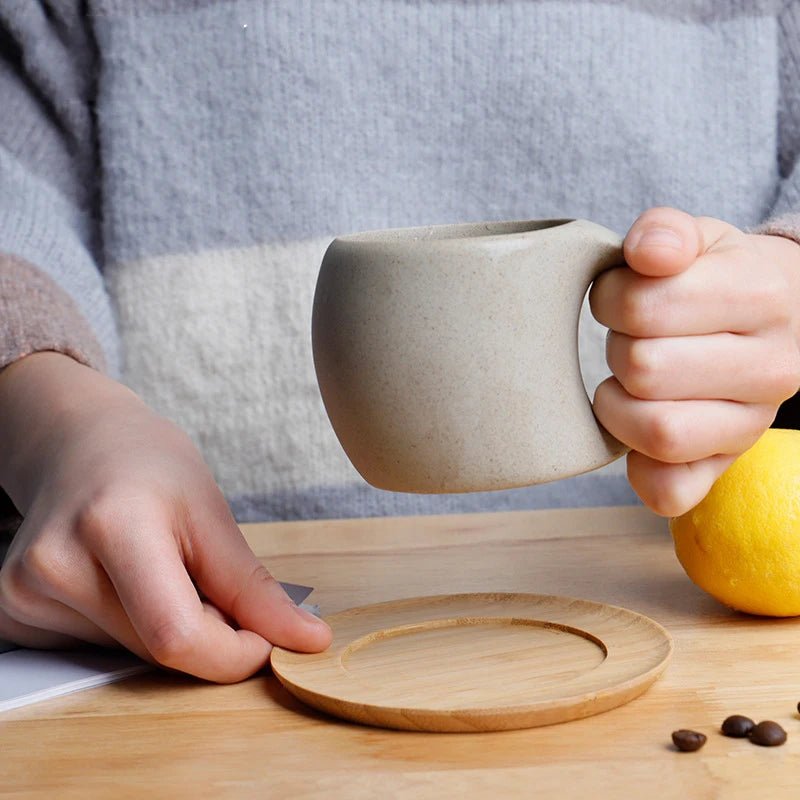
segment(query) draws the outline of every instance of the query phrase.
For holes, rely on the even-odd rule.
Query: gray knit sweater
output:
[[[667,205],[784,235],[800,236],[800,6],[788,1],[634,0],[0,0],[0,366],[35,350],[55,349],[120,377],[154,407],[183,425],[204,454],[240,520],[633,502],[619,464],[577,479],[497,494],[421,497],[373,490],[356,475],[331,431],[318,394],[310,353],[310,309],[319,260],[332,235],[364,229],[473,220],[584,216],[624,233],[637,214],[651,205]],[[602,329],[587,320],[581,335],[585,380],[590,389],[605,375]]]

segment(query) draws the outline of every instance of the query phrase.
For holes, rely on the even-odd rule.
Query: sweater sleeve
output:
[[[800,3],[788,2],[779,19],[778,33],[779,37],[779,64],[780,102],[778,120],[778,159],[780,182],[775,201],[768,218],[753,232],[785,236],[800,243]]]
[[[786,3],[779,25],[780,47],[779,75],[781,90],[781,104],[779,109],[778,128],[779,151],[778,160],[781,179],[775,203],[770,216],[764,223],[756,228],[754,232],[788,237],[800,244],[800,7],[796,2]],[[800,392],[784,402],[779,408],[772,427],[800,429]]]
[[[95,57],[92,35],[79,0],[52,3],[33,1],[0,5],[0,368],[29,353],[44,350],[63,352],[92,367],[117,374],[119,349],[112,310],[99,269],[101,246],[96,204],[98,197],[96,143],[92,112]]]

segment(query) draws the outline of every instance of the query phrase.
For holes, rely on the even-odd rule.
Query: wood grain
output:
[[[664,629],[646,617],[617,607],[566,597],[517,593],[481,593],[407,599],[352,609],[328,618],[335,636],[330,648],[322,654],[300,654],[277,648],[272,653],[272,669],[283,685],[300,700],[327,713],[360,723],[398,729],[443,732],[499,731],[559,723],[610,710],[640,695],[660,676],[672,652],[671,640]]]
[[[514,592],[567,595],[626,607],[651,617],[671,632],[676,650],[666,672],[644,695],[610,712],[558,725],[495,733],[435,734],[388,730],[343,722],[306,708],[267,673],[233,686],[215,686],[168,673],[155,674],[0,714],[0,795],[18,798],[116,798],[343,798],[347,800],[505,797],[612,800],[644,797],[648,800],[736,800],[797,798],[800,769],[800,719],[795,706],[800,697],[800,621],[754,618],[727,610],[690,583],[677,562],[665,522],[639,507],[259,525],[243,527],[251,546],[278,578],[318,587],[311,597],[328,615],[364,604],[439,593]],[[723,719],[733,712],[781,723],[790,735],[785,746],[768,750],[717,733]],[[669,738],[672,731],[688,726],[708,735],[706,747],[695,753],[676,753]]]

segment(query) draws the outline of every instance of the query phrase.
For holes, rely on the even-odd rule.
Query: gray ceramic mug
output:
[[[627,449],[603,429],[595,418],[582,381],[578,355],[578,321],[582,302],[591,281],[604,269],[624,263],[619,235],[586,220],[543,220],[460,224],[368,232],[336,238],[327,249],[319,272],[313,308],[312,339],[315,366],[322,399],[336,434],[353,465],[370,485],[389,490],[424,493],[445,493],[503,489],[545,482],[593,470],[621,456]]]

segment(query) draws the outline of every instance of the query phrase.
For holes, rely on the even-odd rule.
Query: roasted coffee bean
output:
[[[777,746],[784,744],[787,738],[786,732],[777,722],[766,720],[755,725],[749,735],[750,741],[755,744],[768,747]]]
[[[691,752],[698,750],[705,744],[707,738],[703,733],[685,729],[680,729],[672,733],[672,740],[674,744],[680,751]]]
[[[731,715],[724,720],[721,727],[721,732],[726,736],[734,738],[744,738],[748,736],[753,729],[755,724],[753,720],[743,715]]]

